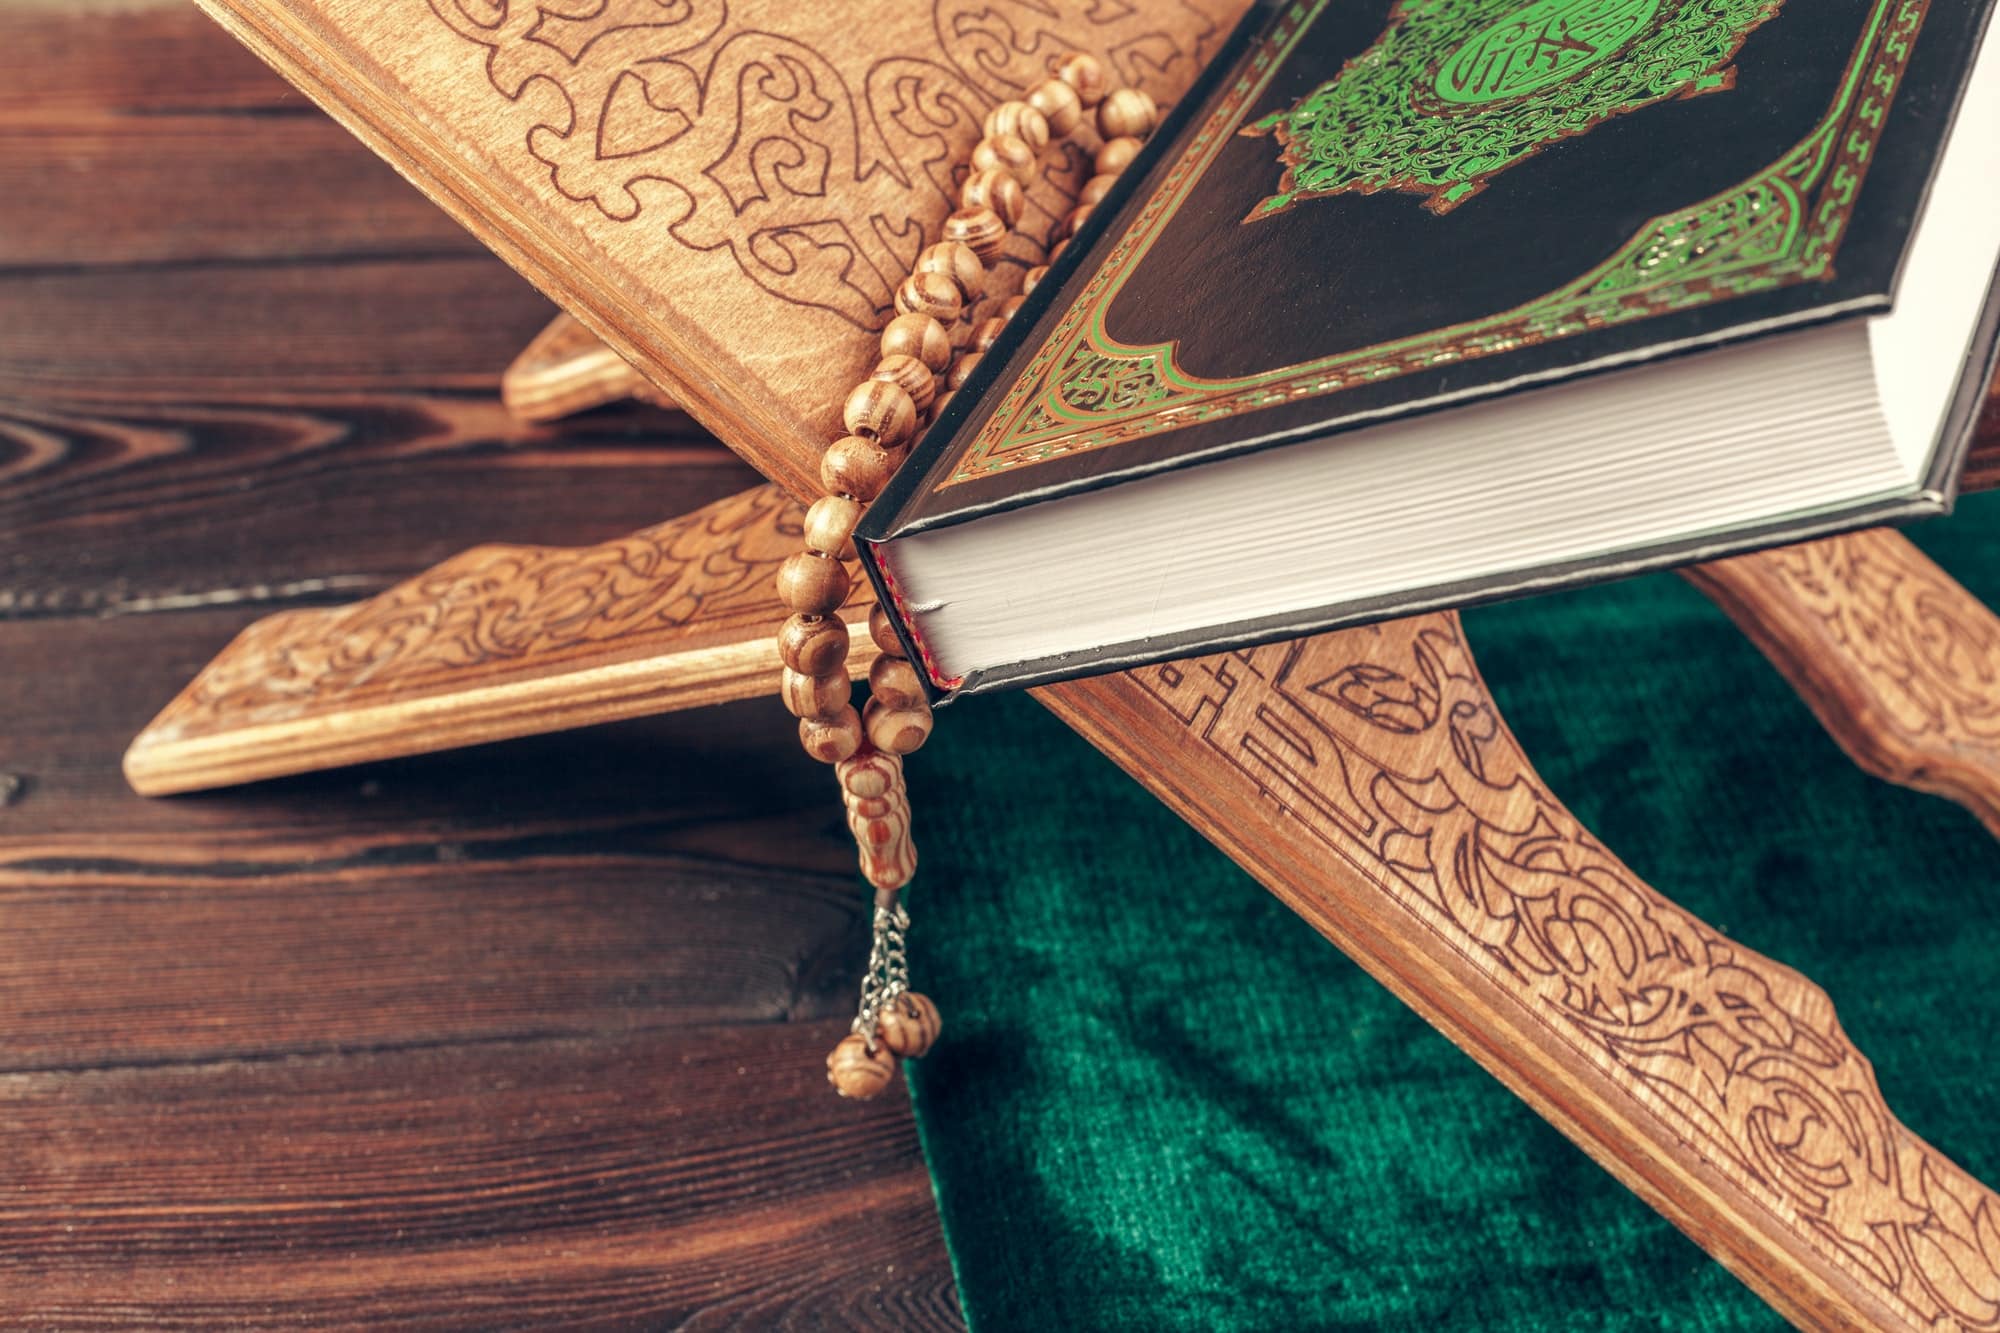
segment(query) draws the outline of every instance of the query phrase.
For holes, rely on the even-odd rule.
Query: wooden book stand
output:
[[[1732,943],[1652,890],[1591,836],[1542,785],[1492,702],[1454,615],[1432,615],[1041,689],[1038,698],[1208,836],[1334,942],[1791,1318],[1816,1327],[2000,1327],[2000,1199],[1897,1122],[1823,992],[1794,971]],[[277,615],[249,628],[134,741],[126,769],[140,791],[162,794],[593,723],[769,692],[774,675],[775,569],[796,538],[800,509],[769,484],[602,546],[574,549],[482,546],[355,607]],[[1895,533],[1876,530],[1713,564],[1690,573],[1759,643],[1859,763],[1882,776],[1954,797],[2000,828],[2000,620]]]
[[[1036,695],[1790,1318],[1820,1328],[2000,1328],[2000,1199],[1897,1122],[1823,992],[1794,971],[1734,944],[1639,881],[1546,790],[1495,708],[1454,615],[1427,616],[1045,688]],[[616,541],[577,550],[481,546],[356,607],[275,616],[248,629],[133,743],[126,770],[142,792],[181,791],[701,704],[767,690],[774,677],[775,569],[798,531],[798,508],[768,485]],[[2000,623],[1897,536],[1869,533],[1714,565],[1696,575],[1799,686],[1848,751],[1873,771],[1963,800],[1996,827]],[[371,141],[650,373],[669,381],[664,327],[631,319],[617,283],[650,270],[612,210],[574,224],[603,265],[558,263],[568,242],[480,225],[528,185],[514,148],[496,170],[438,176],[373,130]],[[823,433],[777,388],[826,375],[805,351],[708,407],[775,477],[799,479],[804,455],[787,445]],[[509,389],[529,413],[558,413],[630,383],[593,343],[562,330]],[[333,62],[300,0],[206,0],[248,42],[309,88]],[[379,88],[352,79],[314,92],[350,123],[395,117]],[[413,86],[474,85],[486,69],[452,46]],[[532,110],[475,89],[502,119]]]

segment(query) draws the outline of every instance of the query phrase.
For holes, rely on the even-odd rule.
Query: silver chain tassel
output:
[[[862,980],[860,1006],[850,1030],[864,1038],[871,1053],[877,1045],[877,1019],[883,1007],[909,988],[905,935],[911,924],[909,916],[899,902],[892,900],[887,906],[877,904],[874,912],[872,945],[867,969]]]

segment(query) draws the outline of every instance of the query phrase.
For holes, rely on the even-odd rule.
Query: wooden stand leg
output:
[[[1041,699],[1599,1161],[1795,1321],[1812,1328],[1990,1328],[2000,1324],[2000,1199],[1897,1122],[1823,992],[1797,973],[1731,942],[1660,895],[1603,848],[1541,784],[1481,681],[1454,616],[1436,615],[1046,688]]]
[[[560,313],[505,370],[501,383],[501,399],[512,415],[530,422],[551,421],[631,397],[663,407],[675,406],[671,400],[573,317]]]
[[[1839,744],[1861,768],[1886,780],[1951,798],[1969,809],[2000,836],[2000,619],[1898,533],[1876,529],[1696,566],[1685,574],[1726,612],[1793,685]]]
[[[1047,688],[1039,697],[1606,1166],[1794,1319],[1821,1328],[2000,1327],[2000,1200],[1896,1121],[1823,992],[1799,975],[1724,938],[1653,890],[1601,846],[1543,786],[1499,715],[1451,615],[1435,615]],[[766,486],[619,542],[579,550],[481,547],[356,608],[273,617],[244,632],[135,743],[127,767],[142,791],[171,791],[574,725],[771,688],[776,565],[797,541],[798,509]]]
[[[803,510],[768,484],[598,547],[554,548],[495,545],[474,548],[372,599],[342,608],[288,612],[257,622],[240,634],[134,739],[124,758],[125,776],[141,795],[167,795],[702,706],[773,691],[779,665],[772,632],[786,614],[774,588],[777,567],[801,542]],[[865,626],[871,603],[859,594],[842,612],[851,625],[850,672],[864,676],[876,653]]]

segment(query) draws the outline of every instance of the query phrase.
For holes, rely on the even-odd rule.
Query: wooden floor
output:
[[[0,0],[0,1128],[0,1327],[344,1324],[365,1317],[459,1326],[954,1327],[960,1315],[906,1104],[843,1105],[824,1088],[820,1057],[843,1028],[865,943],[862,894],[823,770],[801,760],[781,709],[747,706],[163,803],[132,797],[118,775],[123,743],[237,628],[272,609],[356,598],[482,539],[574,543],[612,536],[749,485],[748,471],[678,416],[632,409],[551,431],[511,426],[493,400],[498,370],[552,312],[543,300],[180,0]]]

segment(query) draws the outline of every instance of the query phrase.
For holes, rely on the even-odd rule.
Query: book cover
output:
[[[1255,9],[1227,61],[1180,110],[1138,178],[1110,199],[863,522],[864,557],[881,585],[881,544],[897,536],[1168,469],[1819,320],[1883,311],[1990,9],[1978,0],[1418,0],[1356,5],[1296,0]]]

